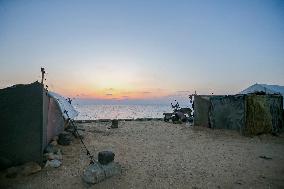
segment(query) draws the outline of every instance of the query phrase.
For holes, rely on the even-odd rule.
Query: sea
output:
[[[106,105],[86,104],[75,104],[74,107],[79,113],[79,114],[76,118],[76,120],[87,120],[108,119],[127,119],[148,118],[163,118],[163,113],[172,112],[172,109],[170,105]]]

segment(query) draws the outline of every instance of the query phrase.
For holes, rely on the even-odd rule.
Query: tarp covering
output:
[[[256,135],[264,133],[271,133],[271,132],[275,133],[279,132],[282,128],[283,121],[283,117],[281,117],[282,113],[282,99],[277,95],[248,95],[250,96],[246,96],[246,120],[245,135]]]
[[[43,100],[46,96],[46,95],[41,84],[37,82],[27,85],[17,85],[0,90],[0,118],[1,122],[0,127],[1,130],[0,135],[0,169],[5,168],[12,165],[16,165],[31,161],[42,163],[42,156],[44,145],[43,143],[44,139],[43,133],[46,128],[43,118]]]
[[[73,119],[77,116],[78,116],[78,113],[74,108],[65,98],[58,94],[54,92],[48,92],[49,96],[53,97],[57,102],[59,106],[63,116],[66,121],[68,118]],[[67,113],[65,111],[66,109]]]
[[[279,94],[283,96],[284,98],[284,86],[275,85],[261,84],[255,84],[251,86],[244,90],[239,93],[240,94],[250,94],[258,92],[264,92],[266,94]],[[283,100],[283,104],[284,105],[284,102]],[[284,107],[284,106],[283,107],[282,105],[283,109]]]
[[[70,118],[72,119],[79,114],[66,99],[55,93],[46,91],[41,83],[37,82],[27,85],[17,85],[4,89],[0,89],[0,118],[1,122],[0,127],[1,130],[0,135],[0,169],[3,169],[13,165],[18,165],[30,161],[34,161],[40,164],[42,163],[42,155],[44,149],[50,140],[64,130],[64,121],[68,118],[64,110],[67,110]]]
[[[210,100],[210,96],[200,95],[195,95],[194,98],[194,125],[198,126],[202,126],[209,127],[209,116]]]
[[[47,121],[46,138],[45,144],[47,145],[52,139],[55,136],[64,131],[65,122],[64,121],[61,110],[60,111],[59,105],[56,99],[52,97],[48,96],[48,101],[46,106],[48,107],[47,116]]]
[[[264,95],[251,94],[247,95],[241,95],[219,96],[195,96],[195,106],[194,125],[199,126],[207,126],[213,128],[220,128],[238,130],[241,134],[248,135],[256,135],[264,133],[277,133],[283,130],[283,97],[280,95]]]
[[[259,84],[255,84],[251,86],[244,90],[239,93],[240,94],[248,94],[258,92],[265,92],[267,94],[281,94],[283,97],[284,93],[284,86],[275,85]]]
[[[245,105],[244,96],[242,95],[238,95],[234,96],[215,96],[211,97],[210,102],[211,100],[211,105],[209,113],[209,119],[211,128],[223,128],[237,130],[241,132],[242,134],[242,130],[245,123]]]

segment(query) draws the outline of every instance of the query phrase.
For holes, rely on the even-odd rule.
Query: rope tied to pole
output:
[[[90,164],[94,164],[95,162],[94,157],[90,152],[85,144],[81,135],[79,134],[77,126],[75,125],[74,120],[70,119],[69,114],[68,116],[68,111],[66,110],[64,110],[64,112],[67,116],[68,117],[68,121],[71,125],[73,127],[74,131],[79,138],[83,146],[83,148],[81,147],[82,149],[86,151],[86,155],[88,156],[90,160]]]

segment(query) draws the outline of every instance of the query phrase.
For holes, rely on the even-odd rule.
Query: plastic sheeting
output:
[[[232,96],[212,97],[211,100],[211,104],[210,108],[209,115],[210,126],[213,128],[223,128],[237,130],[241,132],[242,133],[243,128],[245,124],[245,105],[244,96],[242,95],[238,95],[236,96]]]
[[[199,126],[205,126],[213,128],[220,128],[238,130],[241,134],[246,135],[256,135],[264,133],[277,133],[283,130],[283,97],[280,95],[262,95],[251,94],[247,95],[241,95],[219,96],[195,96],[195,106],[194,125]]]
[[[195,95],[194,98],[194,125],[199,126],[209,127],[209,116],[210,100],[210,96],[200,95]]]
[[[244,90],[239,93],[240,94],[250,94],[258,92],[264,92],[266,94],[279,94],[283,96],[284,97],[284,86],[275,85],[259,84],[255,84],[251,86]],[[283,100],[283,106],[282,106],[284,109],[284,98]]]
[[[275,85],[259,84],[255,84],[251,86],[244,90],[239,93],[240,94],[248,94],[258,92],[265,92],[267,94],[281,94],[283,97],[284,93],[284,86]]]
[[[276,133],[280,132],[283,126],[282,107],[282,100],[279,95],[250,95],[246,96],[246,120],[245,135],[256,135],[264,133]]]
[[[55,99],[57,102],[61,111],[62,115],[66,121],[69,118],[73,120],[77,115],[78,117],[78,113],[74,108],[65,98],[58,94],[54,92],[48,92],[49,96]],[[67,113],[65,111],[66,109]]]

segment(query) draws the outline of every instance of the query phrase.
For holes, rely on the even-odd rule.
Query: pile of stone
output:
[[[57,168],[61,166],[63,158],[61,149],[60,148],[58,145],[59,144],[63,144],[65,145],[70,144],[71,141],[69,141],[69,135],[66,140],[63,136],[68,136],[64,134],[63,135],[59,134],[61,135],[54,137],[52,141],[47,145],[44,151],[44,156],[43,154],[45,165],[45,167],[52,167]]]
[[[113,152],[109,151],[103,151],[98,153],[98,162],[93,162],[95,163],[91,164],[84,170],[82,178],[86,183],[91,184],[95,184],[100,182],[104,180],[113,176],[121,174],[121,166],[116,162],[114,162],[114,158],[115,154]]]
[[[44,151],[44,155],[45,167],[49,167],[48,166],[56,168],[60,167],[62,163],[63,158],[62,156],[62,152],[59,146],[57,145],[64,145],[62,146],[70,145],[75,137],[75,138],[79,138],[83,139],[84,138],[82,130],[78,130],[76,131],[74,127],[68,126],[65,131],[64,131],[57,136],[55,136],[52,140],[47,146]]]

